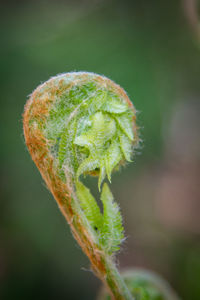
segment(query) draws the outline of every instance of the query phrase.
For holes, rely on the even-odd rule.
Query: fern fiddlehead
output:
[[[24,116],[24,134],[27,146],[33,159],[48,187],[56,200],[61,211],[68,222],[75,238],[90,260],[94,272],[106,285],[113,299],[123,299],[127,300],[136,299],[131,293],[118,271],[114,262],[114,256],[124,238],[123,233],[122,218],[117,204],[114,199],[107,183],[102,184],[106,177],[111,182],[111,173],[126,161],[131,161],[131,154],[138,143],[136,120],[136,111],[123,89],[107,78],[93,73],[79,72],[73,72],[59,75],[52,78],[37,88],[32,94],[25,107]],[[98,176],[98,187],[101,194],[100,198],[103,205],[103,214],[100,210],[99,206],[87,187],[81,182],[81,177],[88,174]]]
[[[132,299],[131,295],[119,274],[113,261],[114,253],[118,250],[123,237],[122,221],[118,205],[114,200],[108,185],[104,183],[101,194],[104,212],[102,214],[98,205],[87,187],[81,182],[80,178],[84,174],[99,175],[98,185],[99,191],[106,176],[111,182],[111,173],[126,161],[130,161],[132,151],[138,141],[135,120],[135,110],[123,89],[107,78],[92,73],[80,72],[59,75],[39,86],[33,93],[25,106],[24,119],[24,133],[27,146],[33,159],[40,171],[48,187],[54,196],[61,210],[71,227],[74,236],[90,260],[94,271],[108,287],[112,296],[116,299]]]

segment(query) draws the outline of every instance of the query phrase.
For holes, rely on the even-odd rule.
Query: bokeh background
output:
[[[25,146],[22,129],[22,118],[23,108],[28,96],[37,85],[58,73],[83,70],[103,74],[117,82],[125,89],[138,110],[138,124],[140,128],[141,143],[133,163],[113,176],[112,190],[121,207],[127,238],[118,257],[121,269],[134,266],[147,268],[158,272],[168,280],[184,300],[200,300],[200,292],[200,141],[199,137],[200,123],[199,113],[200,103],[200,55],[199,8],[196,0],[168,1],[129,0],[117,1],[112,0],[54,1],[1,1],[0,33],[1,31],[0,80],[1,108],[0,113],[1,132],[0,163],[1,168],[0,179],[1,190],[0,209],[0,300],[18,299],[23,300],[55,299],[94,300],[101,283],[92,275],[88,261],[75,241],[52,196],[45,186],[38,171],[33,163]],[[96,181],[91,179],[88,182],[95,194]]]

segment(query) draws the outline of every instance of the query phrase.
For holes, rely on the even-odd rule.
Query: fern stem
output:
[[[106,282],[111,291],[112,295],[113,295],[114,299],[119,300],[133,300],[135,299],[131,294],[118,270],[115,265],[109,257],[105,263],[107,272]]]

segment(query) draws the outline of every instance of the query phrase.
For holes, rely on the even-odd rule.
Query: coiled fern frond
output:
[[[93,73],[81,72],[73,72],[59,75],[40,85],[32,94],[25,107],[24,116],[24,132],[26,143],[32,157],[48,187],[54,196],[62,213],[68,222],[75,238],[90,260],[94,272],[106,285],[112,298],[129,300],[136,299],[123,280],[115,265],[115,254],[124,238],[123,232],[122,219],[118,205],[114,199],[107,183],[104,183],[101,191],[102,182],[107,179],[111,183],[111,174],[127,161],[131,161],[134,150],[138,143],[138,138],[136,122],[136,111],[125,92],[122,88],[107,78]],[[82,182],[82,177],[89,174],[98,176],[98,187],[101,194],[100,198],[103,205],[103,212],[101,212],[99,206],[89,190]]]

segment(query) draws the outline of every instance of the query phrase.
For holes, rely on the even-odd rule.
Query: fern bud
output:
[[[63,182],[67,179],[66,172],[70,172],[73,177],[78,177],[82,174],[89,173],[99,175],[99,188],[106,175],[110,181],[112,171],[126,160],[130,162],[133,147],[137,145],[138,139],[135,121],[136,115],[134,108],[123,89],[107,78],[91,73],[86,73],[79,72],[63,74],[52,78],[37,88],[31,96],[26,108],[25,118],[29,120],[32,124],[31,133],[40,132],[44,138],[48,153],[54,160],[54,166],[59,169],[58,174]],[[25,125],[25,135],[30,151],[32,151],[34,141],[30,142],[30,137],[27,133],[28,128]]]
[[[124,90],[108,78],[93,73],[79,72],[73,72],[59,75],[40,85],[31,95],[25,107],[24,118],[24,132],[26,143],[32,157],[48,187],[54,196],[63,214],[70,225],[74,236],[90,260],[94,271],[107,285],[112,295],[117,299],[132,299],[132,296],[121,278],[112,260],[113,253],[117,251],[123,238],[122,218],[118,206],[115,202],[108,185],[104,184],[101,196],[104,211],[101,213],[99,206],[87,187],[80,181],[82,175],[90,174],[99,176],[98,183],[99,190],[104,179],[111,181],[111,175],[114,170],[118,169],[120,165],[127,161],[131,161],[131,157],[134,149],[138,143],[136,120],[136,111]]]

